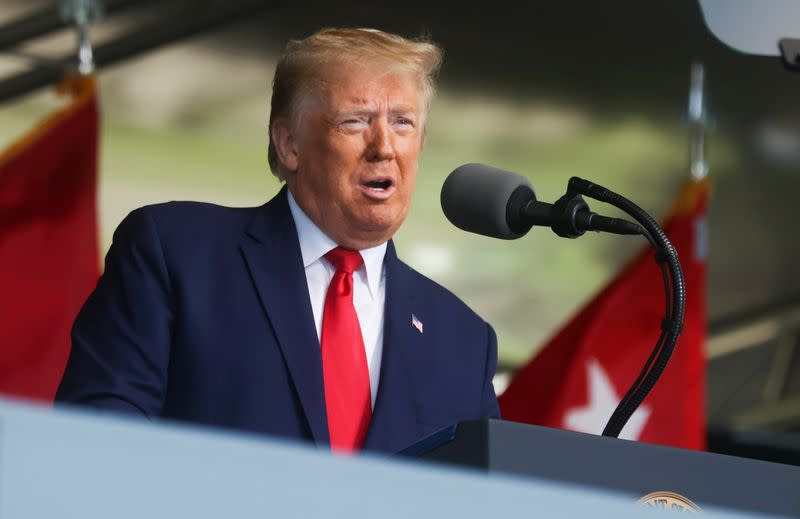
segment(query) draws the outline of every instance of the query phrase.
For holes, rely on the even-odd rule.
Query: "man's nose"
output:
[[[374,161],[381,161],[393,159],[395,153],[392,133],[388,121],[382,118],[376,118],[370,133],[368,147],[368,159]]]

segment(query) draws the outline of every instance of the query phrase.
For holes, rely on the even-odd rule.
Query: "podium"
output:
[[[461,423],[441,430],[405,450],[399,454],[433,462],[470,467],[491,474],[515,474],[615,491],[629,495],[632,503],[649,495],[647,502],[655,506],[675,509],[690,508],[692,503],[700,508],[717,506],[741,510],[800,517],[800,467],[696,451],[659,446],[612,438],[496,420],[482,420]]]
[[[131,519],[172,517],[200,519],[267,517],[332,517],[398,519],[435,517],[527,519],[531,517],[637,519],[650,514],[626,494],[568,483],[499,473],[491,476],[473,470],[366,453],[351,457],[333,455],[325,448],[250,434],[159,420],[151,421],[76,409],[33,407],[0,399],[0,518],[48,519],[55,518],[106,519]],[[768,517],[711,506],[704,510],[703,519]],[[462,447],[470,429],[480,435],[481,423],[475,428],[463,423],[448,444],[450,449]],[[482,424],[491,441],[498,424]],[[531,428],[506,424],[528,438]]]

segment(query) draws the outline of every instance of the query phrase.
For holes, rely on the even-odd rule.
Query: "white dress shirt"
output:
[[[359,251],[365,263],[353,273],[354,287],[354,305],[360,324],[369,372],[372,409],[374,408],[378,387],[382,354],[385,293],[385,283],[384,260],[387,243],[375,247]],[[336,270],[323,256],[338,245],[315,225],[299,206],[290,191],[288,191],[288,203],[296,226],[318,340],[321,338],[322,320],[327,289]]]

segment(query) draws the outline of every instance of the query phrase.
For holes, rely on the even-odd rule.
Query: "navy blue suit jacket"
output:
[[[72,331],[72,351],[55,400],[156,417],[163,417],[311,441],[323,446],[329,445],[320,354],[297,235],[284,188],[275,198],[258,208],[226,208],[203,203],[175,202],[136,209],[119,225],[106,259],[105,272],[79,314]],[[499,416],[492,380],[496,365],[496,338],[493,329],[450,292],[400,262],[390,240],[385,257],[386,293],[384,341],[379,388],[364,449],[394,453],[439,428],[463,420]],[[412,313],[424,324],[424,334],[411,325]]]

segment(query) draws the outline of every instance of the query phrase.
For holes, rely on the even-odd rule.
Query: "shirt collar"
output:
[[[339,245],[325,234],[304,212],[297,203],[290,190],[287,190],[289,207],[296,226],[304,268],[308,268],[313,263],[320,260],[326,253]],[[372,298],[376,297],[383,272],[383,266],[387,245],[387,241],[377,246],[359,251],[364,261],[367,282]]]

